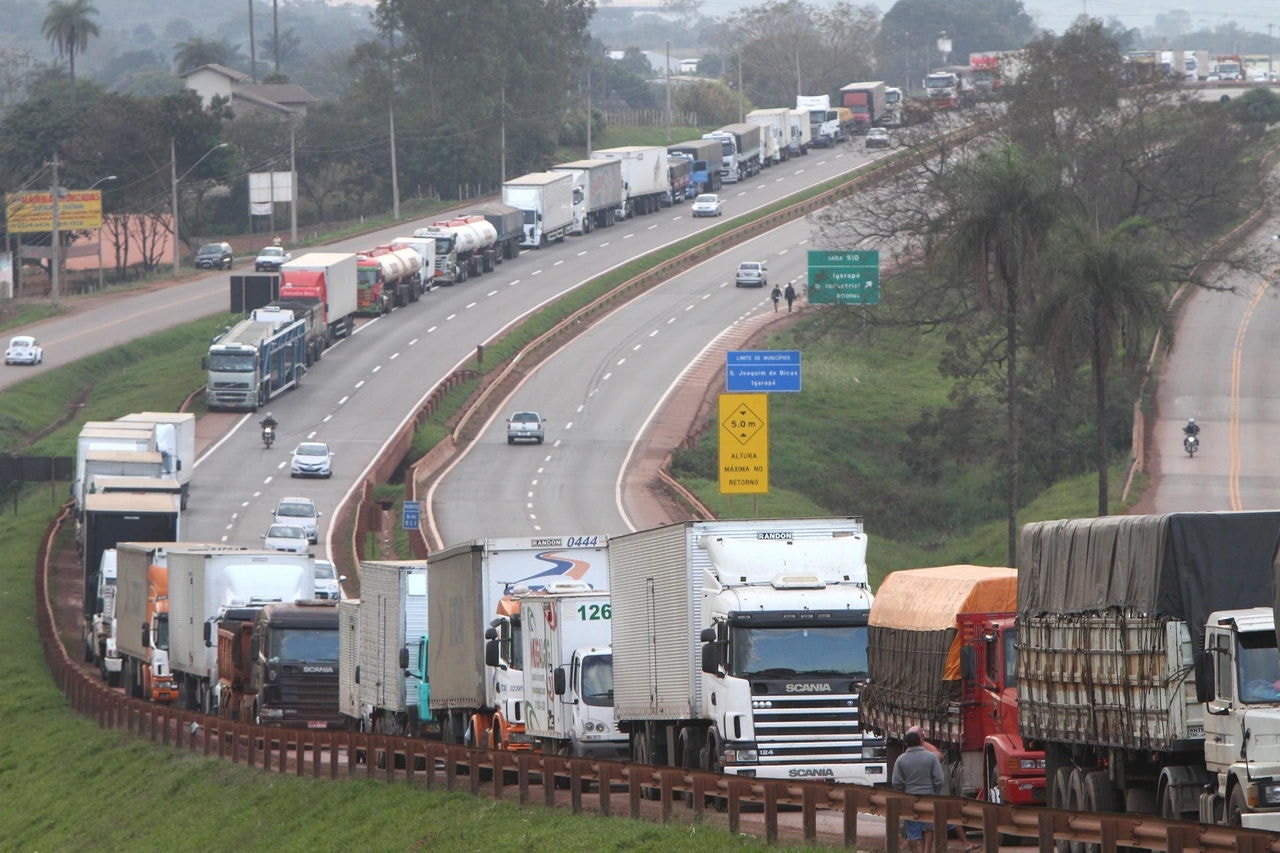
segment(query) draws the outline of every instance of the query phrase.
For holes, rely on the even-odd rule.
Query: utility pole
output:
[[[586,111],[587,115],[586,134],[586,157],[589,158],[592,150],[592,87],[591,66],[589,62],[587,69],[587,90]]]
[[[249,37],[250,55],[251,83],[257,84],[256,71],[256,53],[254,23],[254,0],[248,0],[249,12]]]
[[[52,307],[57,308],[59,303],[60,289],[60,268],[61,264],[59,208],[59,186],[58,173],[60,161],[56,150],[50,164],[52,169],[52,181],[51,194],[52,216],[51,263],[50,272],[50,294]]]
[[[394,118],[395,86],[394,70],[395,66],[394,41],[394,31],[389,36],[391,51],[389,57],[389,74],[390,88],[388,107],[389,111],[390,155],[391,176],[393,199],[393,220],[400,221],[400,201],[398,183],[398,174],[396,150],[396,136]]]
[[[672,141],[672,121],[671,106],[672,102],[671,89],[672,82],[671,78],[670,57],[670,41],[666,40],[666,71],[665,75],[666,103],[666,141],[669,146]]]
[[[740,48],[738,52],[737,69],[738,103],[739,108],[738,123],[744,122],[744,97],[742,85],[742,53]]]
[[[298,241],[297,226],[298,182],[296,164],[296,126],[291,123],[290,128],[290,161],[291,183],[291,233],[290,241],[295,247]],[[395,215],[398,220],[398,207]]]
[[[173,273],[175,280],[180,274],[180,254],[178,245],[179,233],[179,227],[178,218],[179,214],[178,199],[178,179],[176,169],[176,145],[175,138],[171,135],[171,187],[172,191],[171,206],[172,225],[171,230],[173,245]]]

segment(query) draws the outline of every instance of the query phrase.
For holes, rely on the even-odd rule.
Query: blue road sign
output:
[[[405,501],[403,505],[402,525],[403,529],[410,530],[416,530],[420,528],[421,512],[421,502],[417,501]]]
[[[799,351],[765,351],[728,351],[726,359],[726,392],[731,393],[781,392],[799,392],[801,388],[801,355]]]

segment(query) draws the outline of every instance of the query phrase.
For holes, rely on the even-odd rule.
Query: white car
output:
[[[261,249],[255,260],[255,271],[262,272],[279,272],[282,265],[292,259],[291,253],[278,246],[268,246]]]
[[[292,455],[291,468],[291,477],[315,477],[330,478],[332,473],[331,465],[333,454],[325,442],[301,442],[296,448]]]
[[[30,336],[13,336],[10,341],[5,354],[5,364],[24,364],[33,365],[43,363],[43,350],[38,344],[35,338]]]
[[[264,547],[271,550],[295,553],[306,553],[310,543],[302,527],[297,525],[271,524],[263,537]]]
[[[312,499],[305,497],[290,496],[281,498],[274,511],[274,522],[278,524],[301,526],[312,544],[316,543],[318,539],[318,519],[321,514],[317,509]]]
[[[717,194],[704,193],[695,197],[691,210],[694,217],[711,216],[721,216],[723,211],[723,203]]]
[[[336,600],[341,598],[341,582],[346,581],[346,576],[337,575],[334,564],[326,559],[315,559],[316,584],[315,589],[315,598],[319,599]]]
[[[528,411],[514,412],[507,422],[507,441],[509,445],[521,440],[531,440],[541,445],[544,440],[544,427],[545,419],[536,412]]]

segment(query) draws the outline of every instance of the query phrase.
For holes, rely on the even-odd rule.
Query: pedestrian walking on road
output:
[[[785,291],[785,299],[788,306],[788,313],[791,313],[793,304],[797,297],[797,294],[792,282],[789,282]]]
[[[777,312],[779,308],[779,304],[782,297],[782,292],[779,286],[776,283],[771,293],[771,297],[773,305],[774,311]]]
[[[915,795],[937,796],[942,794],[944,782],[943,772],[939,758],[923,747],[921,734],[916,731],[908,731],[903,738],[907,749],[895,760],[892,775],[892,787],[896,790]],[[932,849],[934,828],[932,822],[905,820],[904,825],[909,848],[914,853],[923,853]]]

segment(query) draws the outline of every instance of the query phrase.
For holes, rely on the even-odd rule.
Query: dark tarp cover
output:
[[[1211,611],[1251,607],[1273,603],[1273,565],[1280,540],[1280,511],[1179,513],[1142,516],[1117,516],[1037,522],[1022,527],[1018,573],[1018,615],[1021,619],[1050,614],[1078,614],[1114,610],[1187,621],[1198,662],[1202,657],[1204,625]],[[1197,664],[1198,687],[1208,679]]]

